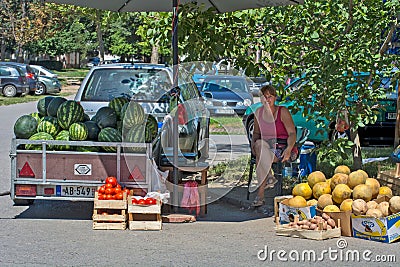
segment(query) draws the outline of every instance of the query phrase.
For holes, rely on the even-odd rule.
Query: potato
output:
[[[333,228],[335,228],[336,225],[334,220],[330,218],[330,219],[327,220],[328,225],[332,227]]]
[[[328,219],[329,221],[330,217],[328,214],[324,213],[323,212],[322,217],[323,219],[327,221]]]
[[[311,224],[309,228],[310,230],[314,230],[318,228],[317,224]]]

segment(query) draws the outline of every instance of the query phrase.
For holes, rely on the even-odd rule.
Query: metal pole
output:
[[[178,165],[178,140],[179,136],[178,129],[178,117],[177,106],[176,104],[175,111],[175,116],[173,116],[173,125],[172,129],[173,133],[173,185],[174,189],[173,196],[173,203],[174,207],[173,208],[174,212],[178,212],[178,204],[179,200],[178,195],[179,171],[177,167]],[[173,65],[173,88],[177,90],[178,84],[178,0],[173,0],[173,13],[172,36],[172,43]],[[178,105],[179,95],[179,91],[176,96],[176,100]]]

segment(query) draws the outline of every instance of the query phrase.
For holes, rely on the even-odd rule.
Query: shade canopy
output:
[[[145,11],[150,12],[168,12],[172,11],[172,0],[44,0],[45,2],[49,2],[61,4],[66,4],[112,11],[121,12]],[[275,6],[292,5],[303,4],[305,0],[195,0],[197,1],[189,0],[179,0],[178,4],[184,4],[192,2],[198,4],[199,6],[203,4],[206,8],[213,7],[220,13],[240,10],[260,8],[270,6]]]

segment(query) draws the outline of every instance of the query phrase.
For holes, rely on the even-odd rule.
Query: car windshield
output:
[[[168,72],[160,69],[149,69],[118,68],[114,69],[101,69],[95,70],[89,78],[81,100],[94,101],[109,101],[115,97],[124,96],[130,98],[151,101],[159,101],[172,86]]]
[[[248,92],[247,84],[245,80],[246,79],[241,80],[237,79],[211,79],[206,81],[203,85],[202,90],[203,92],[210,91],[216,92],[221,91],[227,91],[244,92]]]

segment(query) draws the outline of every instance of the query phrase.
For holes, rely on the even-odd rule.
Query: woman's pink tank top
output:
[[[262,107],[258,109],[258,115],[259,121],[258,121],[262,138],[262,139],[267,140],[274,138],[283,139],[287,139],[289,135],[281,119],[281,108],[279,105],[278,108],[276,119],[274,123],[272,122],[268,122],[263,119],[262,114],[264,111],[264,106],[262,106]]]

